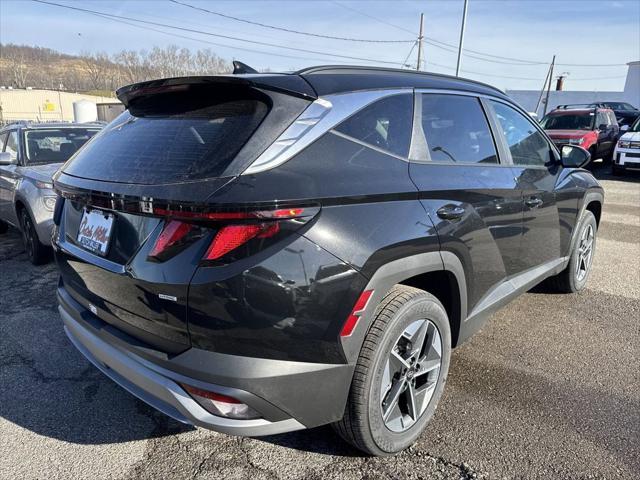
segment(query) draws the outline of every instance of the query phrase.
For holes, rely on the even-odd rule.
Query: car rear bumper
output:
[[[103,322],[72,299],[61,287],[58,291],[59,309],[66,333],[78,350],[102,372],[128,391],[155,408],[178,421],[233,435],[248,436],[270,435],[302,429],[336,421],[342,416],[353,370],[351,365],[318,364],[254,358],[222,354],[192,348],[178,355],[170,356],[139,344],[122,332]],[[201,406],[179,385],[186,384],[237,398],[261,414],[263,418],[248,420],[229,419],[211,414]]]

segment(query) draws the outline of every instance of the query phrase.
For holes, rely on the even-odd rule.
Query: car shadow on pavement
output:
[[[16,425],[40,435],[78,444],[101,444],[127,442],[133,440],[169,435],[194,429],[167,417],[133,397],[101,373],[80,354],[66,337],[57,309],[56,290],[58,274],[54,263],[36,267],[30,264],[23,250],[19,233],[13,229],[0,237],[0,422],[3,435],[20,435],[16,430]]]
[[[640,183],[640,171],[631,170],[627,171],[620,175],[613,175],[611,163],[606,163],[599,161],[597,161],[587,166],[587,169],[593,174],[596,179],[601,180],[615,181],[635,183]]]

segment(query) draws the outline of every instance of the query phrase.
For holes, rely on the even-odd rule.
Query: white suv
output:
[[[614,175],[621,175],[626,169],[636,169],[640,170],[640,116],[617,142],[614,152],[614,160],[612,166]]]

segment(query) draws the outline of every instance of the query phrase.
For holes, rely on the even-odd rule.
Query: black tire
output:
[[[40,242],[31,217],[26,208],[22,208],[19,213],[22,235],[25,251],[29,259],[33,265],[41,265],[49,261],[49,249]]]
[[[357,363],[343,418],[333,426],[339,435],[350,444],[368,454],[379,456],[393,455],[412,445],[417,439],[434,413],[444,388],[448,371],[451,349],[451,335],[449,322],[445,309],[436,297],[422,290],[402,285],[395,285],[377,307],[372,325],[365,338]],[[389,429],[383,418],[382,405],[383,400],[381,390],[384,371],[392,349],[400,342],[405,329],[420,320],[428,320],[429,327],[436,326],[441,340],[440,366],[438,371],[432,369],[435,387],[422,412],[407,430],[400,432],[395,432]],[[414,390],[419,373],[404,376],[408,382],[413,381]],[[416,373],[422,367],[415,362]],[[430,338],[426,336],[424,342],[426,346]]]
[[[0,234],[3,234],[7,232],[8,230],[8,224],[5,222],[0,220]]]
[[[594,255],[595,257],[597,234],[597,223],[595,217],[592,212],[585,210],[577,226],[576,234],[572,246],[571,255],[568,266],[559,274],[549,279],[550,286],[555,290],[562,293],[574,293],[578,292],[584,288],[590,275]],[[578,262],[582,261],[581,254],[581,245],[585,231],[591,227],[593,234],[593,238],[590,257],[586,266],[586,271],[582,279],[578,273]]]

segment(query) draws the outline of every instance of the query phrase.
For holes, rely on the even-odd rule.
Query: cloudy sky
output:
[[[170,0],[45,0],[54,3],[121,17],[116,18],[25,0],[0,0],[0,42],[43,46],[73,54],[83,51],[105,51],[111,53],[124,49],[143,49],[174,44],[192,49],[210,48],[224,58],[241,60],[257,69],[290,70],[316,64],[350,63],[400,67],[404,63],[415,66],[417,50],[414,46],[421,12],[425,15],[425,70],[451,74],[455,71],[456,55],[463,0],[377,1],[257,1],[221,1],[177,0],[181,5]],[[640,0],[470,0],[462,70],[464,76],[509,89],[538,89],[542,86],[552,55],[557,54],[556,74],[567,73],[566,90],[622,90],[628,61],[640,60]],[[332,40],[326,36],[367,41]],[[241,20],[279,27],[274,29]],[[305,35],[278,29],[294,30],[311,34]]]

